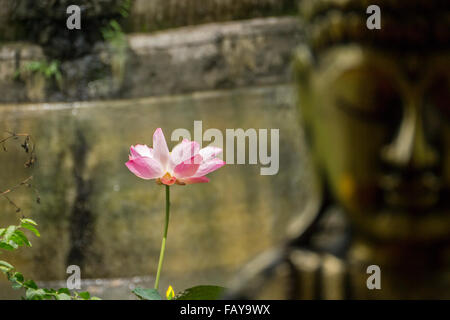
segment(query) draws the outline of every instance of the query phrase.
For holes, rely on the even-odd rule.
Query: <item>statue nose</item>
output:
[[[425,133],[421,106],[414,103],[410,103],[405,106],[403,116],[398,129],[397,133],[392,141],[382,149],[381,156],[385,162],[396,167],[416,169],[423,169],[435,166],[438,160],[438,154],[427,141]]]

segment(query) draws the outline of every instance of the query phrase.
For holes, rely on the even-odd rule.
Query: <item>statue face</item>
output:
[[[450,101],[449,93],[450,59],[448,52],[417,55],[413,54],[381,52],[355,45],[343,45],[334,47],[321,54],[314,63],[298,55],[297,64],[299,83],[299,105],[306,133],[311,145],[311,150],[320,175],[330,189],[332,195],[346,210],[357,231],[383,240],[421,241],[448,238],[450,234]]]

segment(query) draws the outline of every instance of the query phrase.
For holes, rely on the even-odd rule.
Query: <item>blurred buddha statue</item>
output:
[[[300,116],[316,175],[317,193],[305,211],[289,226],[286,243],[263,254],[247,265],[231,285],[228,298],[277,299],[450,299],[450,103],[449,88],[450,66],[450,2],[435,0],[374,0],[381,10],[381,29],[369,30],[365,24],[370,15],[365,11],[372,1],[360,0],[305,0],[300,2],[300,11],[304,22],[307,41],[296,50],[294,63]]]

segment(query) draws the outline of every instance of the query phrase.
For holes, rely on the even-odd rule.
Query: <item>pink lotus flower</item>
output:
[[[169,152],[165,138],[160,127],[154,132],[153,139],[153,148],[140,144],[130,147],[129,161],[125,163],[129,170],[137,176],[143,179],[156,179],[159,184],[171,185],[175,183],[180,185],[209,182],[209,180],[205,175],[222,167],[226,163],[218,158],[215,157],[222,152],[221,148],[209,146],[201,149],[197,142],[185,139],[173,148],[172,152]]]

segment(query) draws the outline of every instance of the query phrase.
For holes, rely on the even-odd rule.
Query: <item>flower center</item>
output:
[[[174,177],[168,172],[167,172],[160,178],[159,178],[157,182],[167,185],[171,185],[175,183],[176,181],[176,177]]]

